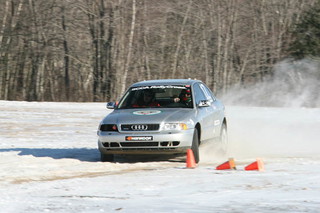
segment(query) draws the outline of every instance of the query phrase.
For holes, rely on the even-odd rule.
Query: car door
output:
[[[205,95],[208,99],[210,103],[210,107],[212,111],[212,115],[211,113],[213,123],[210,124],[213,125],[209,128],[212,128],[213,132],[213,137],[218,137],[220,134],[220,127],[222,122],[223,116],[221,116],[221,111],[223,111],[223,106],[221,106],[211,91],[206,85],[202,84],[200,84],[200,88],[201,88]]]
[[[198,119],[201,125],[201,141],[204,141],[212,138],[213,137],[214,119],[214,111],[212,106],[211,105],[213,101],[212,97],[208,97],[205,93],[205,89],[204,91],[202,84],[198,83],[194,85],[195,104],[196,103],[197,112]],[[199,106],[200,101],[207,101],[208,105],[209,106]]]

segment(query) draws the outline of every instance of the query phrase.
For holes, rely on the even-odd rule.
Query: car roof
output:
[[[162,79],[160,80],[148,80],[135,83],[130,86],[133,87],[148,86],[165,85],[191,85],[197,82],[203,82],[199,80],[185,79]]]

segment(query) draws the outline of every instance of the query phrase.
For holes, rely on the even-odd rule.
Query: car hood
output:
[[[146,123],[150,123],[154,124],[164,122],[185,122],[190,121],[190,119],[194,114],[194,110],[192,109],[147,109],[149,108],[143,109],[121,109],[115,110],[103,119],[102,123],[107,124],[133,124]]]

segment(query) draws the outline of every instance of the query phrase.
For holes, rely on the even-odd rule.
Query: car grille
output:
[[[158,142],[139,142],[135,143],[137,142],[131,143],[133,142],[122,142],[120,143],[121,147],[135,147],[140,146],[138,147],[154,146],[158,146]]]
[[[122,124],[121,126],[121,130],[124,131],[155,131],[159,130],[160,125],[158,124]]]
[[[144,147],[175,147],[179,145],[181,143],[178,141],[163,141],[159,142],[155,141],[150,141],[146,142],[106,142],[102,143],[104,147],[109,148],[116,148],[131,147],[135,148]]]

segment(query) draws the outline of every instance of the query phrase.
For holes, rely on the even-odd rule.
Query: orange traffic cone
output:
[[[216,170],[223,170],[232,169],[236,169],[235,163],[233,158],[229,158],[229,160],[220,165],[216,167]]]
[[[196,164],[193,152],[191,149],[188,149],[187,152],[186,167],[189,168],[195,168],[196,166]]]
[[[245,170],[253,170],[264,171],[264,164],[262,160],[257,158],[258,159],[254,162],[245,167]]]

